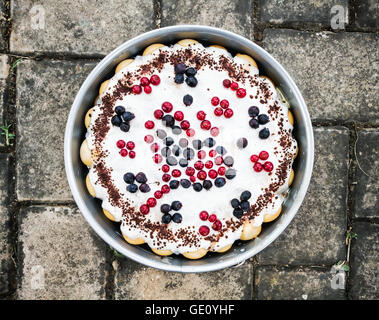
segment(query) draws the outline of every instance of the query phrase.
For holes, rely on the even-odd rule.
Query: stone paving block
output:
[[[3,125],[4,121],[5,107],[6,109],[5,98],[5,94],[7,82],[7,80],[9,73],[9,69],[8,56],[6,55],[0,55],[0,125]],[[0,146],[4,146],[5,144],[5,136],[1,134],[0,139]]]
[[[38,51],[83,54],[91,55],[96,54],[107,54],[116,47],[131,38],[154,28],[155,23],[154,19],[153,0],[140,1],[132,0],[97,1],[96,3],[83,0],[74,1],[70,0],[41,0],[37,3],[32,0],[13,0],[11,8],[11,16],[13,23],[12,32],[10,38],[10,50],[25,53]]]
[[[330,26],[331,12],[332,7],[338,4],[345,9],[346,18],[348,15],[348,0],[339,0],[338,2],[334,0],[319,0],[307,1],[293,0],[289,1],[277,0],[259,0],[259,20],[263,22],[267,22],[275,24],[280,24],[290,22],[308,22],[321,24],[326,26]]]
[[[143,266],[125,258],[121,260],[116,272],[115,281],[115,299],[164,300],[181,300],[185,299],[194,300],[207,300],[211,299],[218,300],[229,300],[251,299],[252,291],[252,266],[247,262],[240,266],[235,268],[230,268],[219,271],[197,274],[184,274],[180,273],[166,272]]]
[[[379,218],[379,130],[364,130],[358,133],[358,139],[356,145],[356,158],[359,165],[357,168],[356,178],[357,184],[354,189],[354,204],[355,202],[354,216],[358,218],[364,217],[367,218]]]
[[[379,225],[365,222],[357,222],[353,224],[353,230],[357,235],[357,239],[352,240],[351,253],[351,260],[350,285],[349,296],[353,299],[361,299],[365,300],[370,299],[375,300],[379,300],[379,254],[378,256],[379,248],[379,240],[378,236],[379,232]]]
[[[361,0],[356,2],[355,7],[355,22],[356,26],[365,30],[379,31],[379,2],[376,0]]]
[[[68,186],[64,168],[64,156],[63,152],[64,134],[68,113],[77,92],[82,83],[95,64],[86,62],[50,61],[45,60],[38,62],[30,60],[24,60],[18,65],[17,72],[17,132],[16,136],[17,142],[17,195],[19,200],[63,201],[72,200],[72,196]]]
[[[257,255],[258,261],[263,264],[316,265],[324,264],[331,265],[345,258],[346,214],[348,162],[348,152],[349,134],[347,129],[339,127],[332,128],[314,128],[315,144],[315,161],[312,178],[306,197],[299,211],[291,223],[279,238]]]
[[[6,1],[1,1],[0,4],[0,50],[6,50],[7,46],[7,42],[6,35],[8,27],[7,10],[7,3],[4,2]]]
[[[331,281],[333,278],[333,274],[329,272],[316,269],[303,269],[293,270],[283,269],[279,270],[274,267],[266,267],[258,269],[257,275],[255,283],[257,292],[257,299],[262,300],[339,300],[344,299],[345,293],[345,289],[333,289],[331,285]]]
[[[253,38],[253,26],[252,22],[253,10],[253,0],[177,0],[162,0],[162,26],[166,26],[180,24],[194,24],[207,25],[222,28],[242,35],[248,38]]]
[[[9,232],[10,228],[9,221],[9,214],[7,206],[9,199],[8,189],[9,173],[8,169],[9,167],[9,156],[4,154],[0,154],[0,294],[4,294],[8,292],[9,288],[9,274],[11,267],[10,249],[9,236],[10,236]]]
[[[105,268],[105,243],[98,239],[78,210],[66,207],[50,207],[34,206],[22,210],[20,214],[19,233],[19,262],[20,260],[18,299],[99,299],[104,298]]]
[[[379,124],[379,105],[376,100],[379,95],[379,84],[378,77],[379,71],[378,54],[379,38],[376,34],[362,33],[351,33],[343,32],[337,33],[325,32],[315,33],[283,29],[277,30],[269,29],[264,32],[264,48],[276,58],[292,76],[306,100],[312,119],[369,121],[375,124]]]

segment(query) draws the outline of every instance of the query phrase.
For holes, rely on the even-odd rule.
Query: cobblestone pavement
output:
[[[115,0],[111,1],[57,0],[7,0],[0,2],[0,124],[11,123],[10,132],[16,136],[7,146],[4,136],[0,136],[0,299],[301,299],[379,299],[379,109],[378,2],[374,0],[351,1],[345,0],[284,1],[278,0]],[[290,73],[300,88],[308,105],[314,127],[316,151],[314,172],[307,196],[297,216],[284,233],[264,251],[241,266],[207,274],[177,274],[158,271],[117,256],[90,228],[76,207],[66,181],[63,159],[63,140],[66,118],[75,95],[85,77],[102,57],[126,40],[151,29],[183,23],[212,25],[230,30],[253,40],[271,53]],[[344,12],[345,28],[337,32],[330,27],[335,5]],[[336,264],[346,261],[343,267],[335,268]]]

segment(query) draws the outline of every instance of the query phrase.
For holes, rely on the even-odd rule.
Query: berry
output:
[[[262,129],[259,133],[259,137],[262,139],[266,139],[270,136],[270,132],[268,128],[266,128]]]
[[[157,203],[156,199],[154,198],[148,198],[147,202],[146,204],[150,207],[155,207]]]
[[[237,141],[237,147],[241,149],[245,148],[248,144],[248,140],[245,138],[239,138]]]
[[[163,143],[167,146],[171,146],[174,142],[173,138],[171,137],[166,137],[165,139],[164,137]]]
[[[146,77],[142,77],[140,81],[141,86],[146,86],[150,84],[150,82],[148,78]]]
[[[126,144],[127,149],[129,150],[133,150],[135,146],[135,143],[132,141],[128,141]]]
[[[229,156],[228,156],[223,159],[223,160],[225,164],[229,167],[233,166],[234,162],[234,161],[233,157]]]
[[[120,150],[120,154],[122,157],[126,157],[128,155],[128,151],[126,149],[122,149]]]
[[[211,181],[209,180],[204,180],[203,183],[203,187],[205,190],[209,190],[213,185]]]
[[[212,157],[214,157],[216,155],[216,151],[214,150],[210,150],[209,152],[209,156]]]
[[[250,161],[254,163],[258,161],[259,161],[259,156],[257,155],[251,155],[250,160]]]
[[[140,206],[140,212],[145,215],[146,215],[148,214],[150,210],[148,206],[149,205],[144,204]]]
[[[211,214],[208,219],[209,223],[210,221],[211,223],[216,221],[217,220],[217,216],[215,214]]]
[[[151,135],[147,135],[144,137],[144,141],[147,143],[152,143],[154,141],[154,137]]]
[[[161,192],[165,193],[166,194],[170,192],[170,187],[166,184],[161,187]]]
[[[199,150],[197,155],[199,159],[204,159],[206,156],[206,152],[203,150]]]
[[[180,123],[180,127],[184,130],[186,130],[190,128],[190,124],[189,121],[185,120],[184,120]]]
[[[172,148],[172,152],[174,156],[175,155],[177,157],[180,155],[181,151],[180,147],[178,145],[174,145]]]
[[[240,98],[244,98],[246,95],[246,90],[242,88],[239,88],[236,92],[237,97]]]
[[[210,171],[209,169],[208,175],[211,179],[215,179],[218,175],[217,171],[213,169],[211,169]]]
[[[172,111],[173,107],[173,105],[169,102],[164,102],[161,107],[164,112],[168,113]]]
[[[203,111],[198,111],[197,114],[197,119],[200,120],[204,120],[206,117],[206,113]]]
[[[142,172],[139,172],[135,177],[136,181],[139,183],[146,183],[147,181],[146,175]]]
[[[201,149],[202,148],[202,144],[201,140],[193,140],[192,145],[193,143],[193,147],[197,150]]]
[[[160,83],[160,77],[157,75],[152,75],[150,79],[150,83],[153,85],[159,85]]]
[[[252,118],[249,122],[249,126],[254,129],[257,129],[259,126],[258,120],[257,120],[253,118],[253,120]]]
[[[229,79],[225,79],[224,81],[223,79],[223,85],[225,88],[229,88],[231,85],[231,81]]]
[[[152,87],[149,85],[148,85],[144,87],[144,91],[146,94],[150,94],[152,91]]]
[[[166,157],[170,156],[171,152],[170,148],[166,147],[165,147],[163,148],[162,148],[161,152],[162,156]]]
[[[209,130],[211,127],[211,125],[210,121],[206,120],[203,120],[200,125],[201,129],[205,130]]]
[[[156,152],[159,150],[159,145],[156,143],[154,143],[150,145],[150,147],[151,151],[155,153]]]
[[[161,191],[158,190],[154,192],[154,196],[157,200],[158,199],[162,198],[163,194]]]
[[[183,63],[178,63],[180,64],[176,64],[174,67],[175,73],[179,74],[183,74],[186,70],[186,65]]]
[[[234,178],[236,175],[236,170],[234,169],[228,169],[225,174],[225,177],[230,180]]]
[[[188,165],[188,160],[187,160],[183,158],[179,160],[179,165],[182,167],[187,167]]]
[[[225,178],[221,177],[219,177],[215,179],[215,183],[216,187],[222,187],[224,186],[226,182]]]
[[[135,159],[136,153],[134,151],[130,151],[129,153],[129,157],[133,159],[134,157]]]
[[[155,125],[153,121],[149,120],[145,122],[145,128],[148,129],[153,129]]]
[[[263,169],[263,167],[261,163],[257,162],[256,162],[253,167],[256,172],[261,172]]]
[[[124,174],[123,178],[124,180],[127,184],[131,184],[134,183],[135,179],[135,177],[133,173],[129,172],[125,174]]]
[[[174,169],[171,174],[172,174],[172,176],[176,178],[181,176],[181,171],[177,169]]]
[[[177,180],[171,180],[169,183],[169,187],[172,189],[177,189],[179,186],[179,181]]]
[[[222,224],[220,220],[217,220],[213,223],[212,228],[213,230],[218,231],[222,229]]]
[[[199,233],[203,236],[207,236],[209,234],[210,230],[208,226],[202,225],[204,226],[200,226],[199,229]]]
[[[265,114],[261,114],[258,116],[258,120],[259,124],[263,125],[269,122],[269,117]]]
[[[201,161],[196,161],[194,165],[194,166],[196,170],[200,170],[204,168],[204,163]]]
[[[250,108],[249,106],[248,113],[250,117],[254,117],[258,116],[260,111],[259,112],[259,108],[255,106],[251,106]]]
[[[193,184],[194,183],[196,182],[196,177],[194,176],[190,176],[190,180]]]
[[[182,74],[176,74],[174,80],[174,82],[178,84],[182,84],[184,81],[184,75]]]
[[[205,180],[207,176],[207,174],[204,170],[200,170],[197,175],[197,178],[200,180]]]
[[[237,199],[235,198],[231,200],[231,206],[234,208],[238,208],[240,205],[240,201]]]
[[[118,140],[116,144],[118,148],[122,149],[123,148],[125,147],[125,141],[121,140]]]
[[[242,209],[238,207],[239,208],[235,208],[233,211],[233,215],[237,218],[240,219],[243,215],[243,211]]]
[[[130,125],[124,122],[125,123],[121,123],[120,126],[121,131],[126,132],[128,132],[130,128]]]
[[[195,169],[191,167],[187,167],[185,172],[187,176],[193,176],[195,173]]]
[[[138,188],[139,187],[135,184],[129,184],[126,189],[128,192],[133,193],[137,192]]]
[[[196,78],[191,76],[189,77],[187,77],[185,81],[186,81],[187,85],[191,87],[196,87],[198,82]]]
[[[172,221],[176,223],[181,223],[182,221],[182,217],[180,213],[175,213],[172,217]]]
[[[175,123],[175,118],[170,115],[164,115],[162,119],[163,123],[166,127],[170,127],[171,128],[173,127]]]
[[[154,117],[159,120],[160,118],[161,120],[164,115],[163,111],[158,109],[154,111]]]
[[[216,150],[217,153],[221,155],[225,155],[227,152],[226,148],[222,146],[217,146],[215,150]]]
[[[160,208],[160,211],[163,213],[167,213],[171,210],[171,206],[168,204],[162,204]]]
[[[170,167],[166,164],[165,163],[162,167],[162,171],[164,172],[168,172],[170,169]]]
[[[214,161],[216,165],[221,165],[223,162],[223,158],[221,156],[217,156]]]
[[[223,109],[219,107],[218,107],[214,109],[214,114],[219,117],[220,116],[224,115],[223,114]]]
[[[220,104],[221,108],[226,109],[229,107],[229,103],[228,100],[225,99],[221,101]]]
[[[200,192],[203,188],[202,184],[197,182],[193,184],[193,188],[196,192]]]
[[[115,111],[116,114],[120,116],[125,112],[125,108],[122,106],[116,106],[114,111]]]
[[[250,203],[247,201],[242,201],[240,204],[241,209],[245,212],[249,211],[250,207]]]
[[[210,134],[214,137],[218,136],[219,132],[219,128],[217,127],[212,127],[210,131]]]
[[[209,137],[210,138],[206,138],[203,143],[206,146],[211,148],[212,147],[216,144],[216,142],[213,138]]]
[[[195,68],[191,67],[190,67],[186,69],[185,73],[188,77],[195,76],[197,72]]]
[[[140,94],[142,91],[142,87],[139,85],[133,85],[132,90],[134,94]]]
[[[189,188],[191,184],[191,182],[187,179],[181,179],[180,182],[181,186],[185,188]]]
[[[181,133],[182,131],[180,127],[175,125],[172,127],[172,133],[176,135],[182,134]]]
[[[136,116],[132,113],[128,111],[125,111],[121,116],[124,121],[128,122],[134,119],[135,117]]]
[[[144,183],[139,186],[139,190],[143,193],[151,192],[149,191],[151,190],[149,185],[145,183]]]
[[[264,170],[267,172],[271,172],[273,170],[273,166],[272,162],[268,161],[264,163],[263,166]]]
[[[259,154],[259,158],[262,160],[266,160],[270,157],[269,156],[268,152],[264,151],[261,151]]]
[[[176,166],[178,163],[177,159],[173,156],[169,156],[168,158],[167,156],[166,163],[171,166]]]
[[[162,217],[162,223],[167,224],[169,224],[170,223],[172,218],[170,214],[166,213],[168,214],[164,214]]]
[[[233,115],[233,110],[231,108],[227,108],[226,110],[225,108],[224,114],[225,118],[231,118]]]
[[[208,169],[211,169],[213,166],[213,162],[210,160],[209,160],[205,163],[205,167]]]
[[[181,138],[179,141],[179,143],[180,147],[184,148],[188,146],[188,140],[184,138]]]
[[[234,91],[238,89],[239,87],[238,83],[234,82],[232,82],[230,86],[230,88]]]
[[[223,167],[219,167],[217,171],[219,175],[224,175],[226,171],[226,168],[222,166]]]
[[[193,97],[190,95],[188,94],[183,97],[183,102],[186,106],[190,106],[193,102]]]
[[[119,126],[121,125],[122,121],[122,118],[121,120],[120,116],[116,115],[112,117],[111,120],[112,125],[120,127]]]
[[[186,130],[186,135],[189,137],[193,137],[195,134],[195,130],[191,128],[190,128]]]
[[[176,111],[174,114],[174,116],[175,120],[180,121],[182,121],[184,119],[184,115],[183,112],[179,111]]]
[[[183,150],[183,157],[188,160],[189,160],[193,159],[195,155],[194,150],[190,148],[187,148]]]
[[[169,182],[171,178],[171,175],[166,173],[164,173],[162,177],[162,180],[165,182]]]
[[[173,201],[171,205],[171,210],[177,211],[181,209],[183,205],[182,204],[181,202],[176,200],[177,201]]]
[[[220,103],[220,99],[217,97],[213,97],[211,100],[211,104],[214,106],[216,106]]]
[[[247,191],[243,191],[241,194],[240,198],[242,201],[246,201],[250,199],[251,198],[251,194],[250,192],[246,190]]]
[[[209,215],[207,211],[201,211],[199,215],[200,220],[205,221],[207,220]]]

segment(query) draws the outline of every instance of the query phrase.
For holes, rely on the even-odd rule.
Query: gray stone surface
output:
[[[253,26],[252,22],[253,12],[253,0],[177,0],[162,0],[162,26],[181,24],[194,24],[207,25],[222,28],[242,35],[252,39],[253,37]]]
[[[3,125],[5,119],[4,118],[5,110],[6,106],[5,101],[5,94],[6,90],[7,80],[9,73],[9,69],[8,56],[6,55],[0,55],[0,125]],[[4,146],[5,144],[5,137],[4,135],[0,135],[0,146]]]
[[[17,142],[17,195],[19,200],[64,201],[73,199],[68,185],[64,168],[64,156],[63,152],[64,134],[67,118],[71,105],[80,86],[95,64],[81,61],[75,62],[46,60],[38,62],[30,60],[23,60],[17,67],[17,121],[18,121],[16,138]]]
[[[364,130],[358,133],[358,139],[356,145],[356,159],[358,164],[356,178],[357,183],[354,189],[354,203],[355,205],[354,216],[358,218],[362,217],[369,218],[379,218],[379,130]]]
[[[38,51],[49,52],[59,52],[75,54],[106,54],[127,40],[139,34],[150,30],[154,28],[153,0],[139,1],[131,0],[98,1],[90,2],[83,0],[72,1],[68,0],[58,1],[42,0],[37,3],[32,0],[13,0],[11,8],[11,16],[13,24],[10,40],[10,50],[25,53]],[[40,20],[45,19],[43,24]]]
[[[331,8],[337,4],[343,6],[347,17],[348,11],[348,0],[339,0],[338,2],[334,0],[315,0],[311,1],[295,0],[284,1],[282,0],[259,0],[259,20],[265,22],[276,24],[291,22],[305,22],[318,23],[323,25],[330,26]]]
[[[345,291],[344,289],[332,289],[331,282],[333,274],[329,272],[316,269],[300,269],[296,270],[280,269],[273,267],[258,268],[257,276],[255,282],[257,293],[257,299],[262,300],[319,300],[330,299],[334,300],[339,299],[344,299]]]
[[[207,300],[212,299],[217,300],[234,299],[238,300],[243,299],[251,299],[252,291],[252,266],[247,262],[241,266],[234,268],[229,268],[221,271],[198,274],[186,274],[165,272],[140,265],[127,259],[122,259],[120,264],[117,262],[113,265],[116,266],[115,287],[115,299],[136,299],[145,300],[149,299],[158,300],[173,300],[192,299]]]
[[[325,32],[315,33],[283,29],[279,30],[270,30],[264,31],[264,48],[276,58],[292,76],[299,87],[307,103],[312,119],[369,121],[375,124],[379,124],[379,105],[376,100],[379,95],[379,84],[378,77],[379,71],[378,54],[379,38],[376,34],[360,33],[347,33],[343,32],[337,33]]]
[[[358,222],[353,224],[353,230],[357,235],[357,239],[352,240],[351,255],[351,261],[350,283],[351,287],[349,293],[350,298],[355,299],[364,299],[362,300],[372,299],[379,300],[379,254],[378,256],[379,248],[379,240],[378,236],[379,232],[379,225],[363,222]]]
[[[318,128],[314,129],[315,141],[315,163],[311,182],[305,199],[297,215],[281,236],[277,239],[258,255],[258,261],[264,264],[316,265],[325,264],[330,265],[345,259],[346,206],[347,188],[347,169],[349,135],[348,130],[341,127],[333,128]]]
[[[355,24],[360,28],[366,30],[379,31],[379,2],[376,0],[361,0],[356,2],[355,7]]]
[[[6,36],[8,29],[7,9],[7,4],[5,1],[1,1],[0,4],[0,50],[5,50],[7,47],[7,40]]]
[[[7,206],[9,199],[8,182],[10,178],[8,169],[9,167],[9,156],[4,154],[0,154],[0,294],[5,294],[9,289],[9,272],[11,268],[10,247],[9,239],[10,235],[10,227],[9,223],[10,215],[8,211]]]
[[[17,294],[18,299],[99,299],[104,298],[105,266],[104,243],[97,238],[78,210],[65,207],[50,207],[34,206],[22,210],[20,214],[19,233],[19,247],[18,251],[21,263],[19,273],[21,277]]]

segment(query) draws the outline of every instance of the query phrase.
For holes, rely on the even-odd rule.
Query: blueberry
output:
[[[259,124],[263,125],[264,124],[268,123],[269,121],[269,117],[265,114],[261,114],[258,116],[258,120]]]
[[[213,184],[210,180],[204,180],[203,183],[203,188],[206,190],[208,190],[212,188]]]
[[[215,150],[216,150],[217,153],[221,155],[225,155],[227,152],[227,150],[222,146],[217,146]]]
[[[236,170],[234,169],[228,169],[225,174],[225,177],[230,180],[234,178],[235,178],[236,174]]]
[[[170,188],[173,189],[177,189],[179,186],[179,181],[177,180],[171,180],[169,183]]]
[[[135,177],[136,181],[139,183],[146,183],[147,181],[146,175],[142,172],[139,172]]]
[[[258,120],[253,118],[253,120],[252,118],[249,122],[250,127],[254,129],[257,129],[259,127],[259,123]]]
[[[197,182],[193,184],[193,189],[198,192],[200,192],[202,190],[203,186],[202,187],[201,183]]]
[[[270,132],[268,128],[266,128],[262,129],[259,133],[259,137],[262,139],[266,139],[270,136]]]
[[[235,198],[231,200],[231,206],[234,208],[238,208],[240,205],[240,201],[237,199]]]
[[[167,213],[163,215],[162,218],[162,223],[167,224],[169,224],[171,221],[171,215]]]
[[[188,165],[188,160],[187,160],[183,158],[179,160],[179,165],[182,167],[187,167]]]
[[[121,123],[120,127],[121,131],[126,132],[128,132],[130,128],[130,125],[124,122],[122,123]]]
[[[178,63],[180,64],[176,64],[174,68],[175,72],[175,73],[180,74],[181,74],[185,73],[186,69],[186,65],[183,63]]]
[[[177,159],[173,156],[169,156],[168,158],[167,156],[166,163],[171,166],[176,166],[178,163]]]
[[[143,183],[139,186],[139,190],[144,193],[146,193],[150,191],[151,190],[149,185],[145,183]]]
[[[180,155],[181,151],[180,147],[178,145],[174,145],[172,148],[172,152],[174,156],[175,155],[177,157]]]
[[[174,82],[178,84],[182,84],[184,81],[184,76],[183,74],[179,74],[179,73],[175,75]]]
[[[258,116],[260,111],[259,112],[259,108],[255,106],[251,106],[250,108],[249,106],[248,113],[250,117],[254,117]]]
[[[197,150],[201,149],[202,145],[202,144],[201,140],[193,140],[192,145],[193,143],[193,147]]]
[[[229,167],[233,166],[234,162],[234,161],[233,157],[229,156],[225,157],[223,161],[224,161],[225,165],[227,165]]]
[[[173,201],[171,205],[171,210],[177,211],[181,209],[182,208],[182,204],[181,202],[176,200],[177,201]]]
[[[117,126],[119,127],[122,123],[122,118],[121,120],[120,116],[116,115],[112,117],[111,120],[112,125]]]
[[[176,135],[177,135],[181,134],[182,130],[179,126],[175,126],[175,124],[172,128],[172,133]]]
[[[174,143],[174,139],[171,137],[168,137],[164,138],[164,143],[166,146],[170,146]]]
[[[165,147],[163,148],[162,148],[161,152],[162,156],[166,157],[170,156],[171,152],[170,148],[169,147]]]
[[[168,204],[162,204],[160,208],[161,212],[164,213],[168,213],[171,209],[170,205]]]
[[[194,150],[190,148],[187,148],[183,150],[183,155],[185,159],[190,160],[194,158],[195,154]]]
[[[236,208],[233,210],[233,214],[236,218],[240,219],[243,215],[243,210],[240,208]]]
[[[212,147],[216,144],[216,142],[213,138],[209,137],[210,138],[205,139],[203,143],[204,143],[204,145],[211,148]]]
[[[133,120],[135,117],[136,116],[132,113],[128,111],[126,111],[121,115],[123,116],[121,116],[123,120],[127,122]]]
[[[245,148],[248,144],[248,140],[245,138],[241,138],[237,140],[237,147],[241,149]]]
[[[241,209],[245,212],[247,212],[250,208],[250,203],[247,201],[242,201],[240,205]]]
[[[159,129],[155,131],[157,132],[156,133],[158,137],[158,138],[163,139],[167,136],[167,134],[165,130]]]
[[[135,177],[133,173],[129,172],[125,174],[124,174],[123,178],[124,180],[127,184],[131,184],[135,181]]]
[[[135,193],[138,189],[138,186],[135,184],[129,184],[126,189],[127,189],[127,191],[131,193]]]
[[[190,106],[193,102],[193,97],[191,95],[187,94],[183,97],[183,102],[186,106]]]
[[[246,201],[250,199],[251,198],[251,194],[250,192],[246,190],[247,191],[243,191],[241,194],[240,198],[242,201]]]
[[[197,72],[195,68],[191,67],[190,67],[186,69],[185,73],[188,77],[192,77],[196,75]]]
[[[179,143],[180,147],[184,148],[188,146],[188,140],[184,138],[181,138],[179,141]]]
[[[175,213],[172,217],[172,221],[176,223],[181,223],[182,221],[182,217],[180,213]]]
[[[116,106],[115,111],[116,114],[120,116],[125,112],[125,108],[122,106]]]
[[[162,119],[163,123],[166,127],[170,127],[172,128],[174,126],[175,122],[175,120],[173,116],[169,115],[164,115]]]
[[[191,87],[196,87],[198,82],[196,78],[191,76],[192,77],[187,77],[185,81],[186,81],[187,85]]]
[[[222,187],[224,186],[226,182],[225,178],[221,177],[219,177],[215,179],[215,186],[218,187]]]
[[[191,182],[187,179],[182,179],[181,178],[180,183],[183,188],[189,188],[191,186]]]

